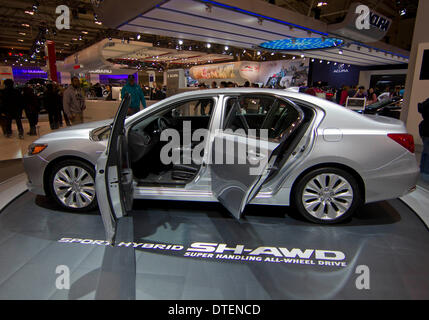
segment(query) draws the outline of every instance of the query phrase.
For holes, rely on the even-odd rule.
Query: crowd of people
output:
[[[366,98],[366,104],[370,105],[380,101],[383,101],[398,97],[402,98],[404,93],[404,88],[399,86],[393,88],[387,87],[383,90],[371,88],[367,89],[363,86],[349,86],[343,85],[337,92],[336,98],[336,102],[341,105],[345,105],[348,97],[353,98]]]
[[[83,111],[85,108],[85,100],[80,81],[77,77],[73,77],[70,85],[65,87],[54,82],[48,82],[44,85],[27,83],[25,86],[16,86],[13,80],[7,78],[4,82],[4,89],[0,91],[0,123],[4,136],[8,138],[12,137],[12,125],[15,121],[18,131],[18,135],[20,139],[24,139],[24,127],[22,121],[23,111],[29,123],[29,130],[26,135],[33,136],[37,135],[37,125],[39,121],[39,114],[44,111],[48,114],[49,123],[51,130],[56,130],[65,125],[69,126],[83,122]]]

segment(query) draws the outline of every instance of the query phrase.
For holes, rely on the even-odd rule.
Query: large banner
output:
[[[296,59],[294,60],[285,60],[261,62],[245,61],[207,65],[192,67],[189,72],[190,76],[194,79],[204,82],[204,80],[216,80],[233,81],[242,84],[246,81],[278,87],[280,86],[284,87],[297,86],[303,84],[307,84],[309,65],[308,59]]]

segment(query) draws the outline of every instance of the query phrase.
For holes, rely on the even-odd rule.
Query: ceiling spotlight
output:
[[[330,61],[328,61],[327,63],[329,66],[330,62]]]
[[[274,52],[272,52],[271,55],[272,57],[274,54]]]
[[[41,4],[37,1],[34,1],[34,3],[32,7],[33,11],[37,11],[38,10],[38,6]]]
[[[24,42],[24,40],[22,39],[18,39],[19,42]]]
[[[338,53],[341,55],[343,54],[343,50],[340,49]]]
[[[319,63],[322,63],[323,61],[324,60],[320,60]]]
[[[206,47],[209,48],[211,48],[211,44],[209,43],[207,43]]]
[[[83,34],[87,35],[89,33],[86,31],[82,31]]]
[[[246,52],[245,48],[242,53],[245,54]]]
[[[262,54],[261,53],[260,51],[257,51],[257,54],[258,56]]]
[[[36,13],[33,11],[29,10],[25,10],[25,13],[29,15],[33,15]]]
[[[141,35],[139,33],[137,36],[137,40],[140,40],[141,39]]]
[[[336,66],[337,64],[335,61],[334,65]]]
[[[178,43],[179,45],[183,45],[183,41],[181,40],[179,40]]]
[[[225,51],[228,51],[230,49],[228,48],[230,47],[226,46],[224,47]]]
[[[297,57],[293,56],[292,59],[295,60],[296,58]]]
[[[31,26],[28,24],[22,24],[23,27],[25,27],[29,28]]]

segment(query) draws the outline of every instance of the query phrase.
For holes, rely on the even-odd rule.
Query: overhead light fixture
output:
[[[314,62],[315,61],[314,57],[312,60],[311,58],[311,62]]]
[[[322,63],[323,61],[324,60],[320,60],[319,63]]]
[[[29,15],[33,15],[36,13],[33,11],[29,10],[25,10],[25,13]]]
[[[407,14],[407,11],[405,7],[404,9],[400,10],[400,16],[403,16]]]
[[[337,64],[335,61],[334,65],[336,66]]]
[[[211,48],[211,44],[209,43],[207,43],[206,47],[209,48]]]
[[[22,24],[23,27],[27,27],[27,28],[31,26],[28,24]]]
[[[224,47],[225,51],[228,51],[230,49],[228,48],[230,47],[226,46]]]
[[[19,32],[20,35],[25,36],[26,36],[26,33],[22,32]]]
[[[327,61],[328,66],[330,63],[330,61]]]
[[[242,53],[245,54],[246,52],[245,48]]]
[[[257,51],[257,54],[258,56],[262,54],[261,53],[260,51]]]
[[[274,54],[274,52],[272,52],[271,55],[272,57]]]
[[[38,1],[34,1],[34,2],[32,7],[33,11],[37,11],[40,4]]]
[[[86,31],[82,31],[83,34],[87,35],[89,33]]]
[[[296,58],[297,57],[293,56],[292,59],[295,60]]]
[[[24,40],[22,39],[18,39],[19,42],[24,42]]]
[[[303,54],[302,53],[300,57],[303,58],[306,56]]]
[[[320,1],[317,3],[317,7],[327,6],[328,4],[328,3],[324,1]]]
[[[183,45],[183,41],[181,40],[179,40],[178,43],[179,45]]]
[[[338,53],[341,55],[343,54],[343,50],[340,49]]]

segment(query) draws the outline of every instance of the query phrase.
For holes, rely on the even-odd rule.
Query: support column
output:
[[[58,82],[57,71],[56,62],[55,43],[52,41],[48,40],[46,42],[48,57],[49,75],[49,79],[53,81]]]
[[[429,80],[420,80],[420,76],[423,54],[424,50],[429,50],[429,19],[427,18],[429,14],[429,1],[425,0],[420,0],[419,3],[414,31],[413,39],[405,88],[404,99],[404,106],[401,115],[401,120],[406,123],[408,132],[412,134],[419,149],[421,149],[422,141],[419,135],[418,125],[423,120],[417,109],[417,104],[429,97]]]

